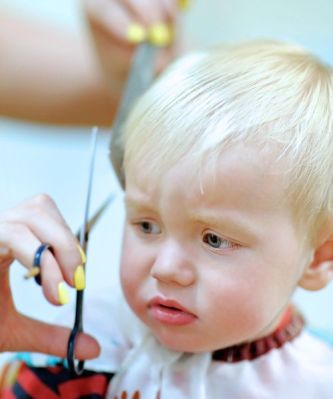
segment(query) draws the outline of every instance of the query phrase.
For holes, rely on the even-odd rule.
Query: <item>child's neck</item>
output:
[[[300,334],[304,326],[304,318],[291,306],[289,306],[282,315],[273,332],[270,333],[253,341],[240,344],[218,350],[213,352],[213,359],[219,361],[224,361],[232,363],[244,360],[253,360],[265,354],[271,350],[282,347],[287,342],[291,341]]]

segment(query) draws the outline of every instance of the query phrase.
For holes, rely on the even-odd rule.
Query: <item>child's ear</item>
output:
[[[333,223],[330,223],[324,227],[326,228],[321,231],[320,238],[314,252],[314,256],[312,261],[307,267],[300,281],[299,282],[299,286],[307,290],[319,290],[327,285],[333,278]]]

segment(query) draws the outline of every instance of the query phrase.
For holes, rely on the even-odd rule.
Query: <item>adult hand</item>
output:
[[[68,328],[47,324],[27,317],[17,311],[14,304],[9,282],[9,268],[15,258],[27,269],[31,269],[36,250],[43,243],[47,242],[53,247],[53,253],[47,250],[42,254],[41,263],[43,292],[48,301],[55,305],[65,304],[67,294],[65,282],[71,286],[83,285],[82,267],[80,268],[81,276],[80,281],[74,278],[74,274],[78,266],[83,262],[77,241],[51,198],[45,195],[40,195],[0,214],[0,318],[1,322],[0,335],[0,351],[26,351],[39,352],[61,357],[66,357],[67,343],[70,331]],[[91,337],[83,333],[78,338],[75,354],[78,359],[90,359],[99,355],[99,344]]]
[[[176,32],[176,22],[180,4],[179,0],[82,0],[83,7],[88,21],[99,59],[110,87],[115,97],[120,97],[126,79],[133,54],[136,45],[149,37],[150,41],[162,47],[156,66],[157,71],[161,71],[176,54],[179,43],[179,36]]]

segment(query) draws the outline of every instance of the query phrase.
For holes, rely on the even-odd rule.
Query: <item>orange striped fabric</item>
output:
[[[24,362],[18,361],[6,365],[2,372],[0,382],[0,399],[47,399],[101,399],[105,397],[109,382],[113,375],[108,373],[100,373],[85,371],[80,376],[76,376],[67,369],[61,366],[43,368],[33,367],[28,367]]]

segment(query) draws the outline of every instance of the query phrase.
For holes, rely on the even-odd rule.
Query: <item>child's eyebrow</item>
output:
[[[248,240],[257,240],[260,235],[261,237],[261,230],[257,223],[252,218],[237,214],[228,214],[227,212],[217,215],[218,212],[206,211],[198,211],[190,215],[191,219],[196,223],[207,225],[217,229],[221,228],[225,230],[231,234],[240,234]]]
[[[149,208],[151,207],[151,203],[146,196],[142,195],[135,196],[130,196],[126,195],[124,198],[125,207],[128,209],[136,209]]]

